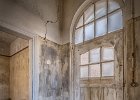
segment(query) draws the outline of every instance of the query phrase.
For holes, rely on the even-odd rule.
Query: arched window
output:
[[[91,40],[97,37],[105,35],[112,32],[116,31],[123,28],[122,19],[122,11],[118,3],[114,0],[100,0],[95,3],[90,5],[89,5],[88,9],[86,9],[80,17],[75,26],[75,32],[74,43],[76,44],[83,43],[87,41]]]
[[[87,0],[78,10],[75,15],[72,24],[71,31],[73,31],[72,40],[71,59],[72,63],[71,70],[71,82],[72,91],[75,91],[72,98],[76,98],[73,100],[100,100],[104,97],[104,100],[122,100],[123,98],[123,50],[124,52],[123,47],[124,42],[123,37],[123,23],[122,10],[119,4],[116,0],[97,0],[97,2],[91,3],[94,0]],[[89,4],[90,2],[90,4],[87,8],[87,3]],[[83,8],[86,7],[85,11]],[[79,12],[80,13],[79,17],[78,17]],[[77,16],[77,20],[75,20],[76,18]]]

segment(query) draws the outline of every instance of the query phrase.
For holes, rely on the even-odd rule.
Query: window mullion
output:
[[[90,73],[90,67],[89,69],[90,65],[90,50],[88,54],[88,60],[89,58],[88,63],[88,79],[89,81]]]
[[[106,10],[107,16],[107,35],[108,33],[108,28],[109,30],[108,25],[109,27],[108,22],[109,24],[108,17],[109,17],[108,12],[109,7],[108,0],[106,0],[107,4],[107,12]]]
[[[100,47],[100,79],[102,76],[102,47]]]
[[[95,13],[96,9],[95,4],[93,4],[94,6],[94,39],[96,36],[96,21],[95,16],[96,18]]]
[[[83,44],[85,41],[85,25],[84,27],[85,19],[85,13],[83,13]]]

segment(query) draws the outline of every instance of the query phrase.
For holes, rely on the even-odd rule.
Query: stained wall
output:
[[[69,100],[69,44],[63,45],[64,46],[56,44],[50,41],[44,42],[46,41],[40,40],[41,44],[40,51],[41,51],[40,53],[39,74],[39,99],[42,100]]]
[[[10,53],[11,51],[10,64],[10,98],[13,100],[29,100],[29,54],[28,41],[20,38],[19,38],[17,39],[12,43],[10,49],[11,47],[11,49]]]
[[[9,89],[10,81],[9,83],[10,77],[9,78],[10,75],[10,69],[9,71],[10,67],[10,58],[9,57],[1,56],[0,57],[0,100],[8,100],[10,97],[9,93]]]

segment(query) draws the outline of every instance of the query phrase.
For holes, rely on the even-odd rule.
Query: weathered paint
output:
[[[122,30],[111,33],[107,34],[108,35],[102,36],[97,38],[92,41],[85,43],[81,45],[76,45],[74,49],[74,56],[73,61],[74,59],[73,68],[73,79],[72,81],[74,82],[73,89],[74,90],[73,94],[74,100],[111,100],[123,100],[123,63],[123,48],[124,50],[123,41],[123,32]],[[110,78],[96,79],[90,80],[80,80],[80,71],[79,67],[80,63],[80,54],[82,54],[94,48],[102,47],[106,47],[107,46],[113,46],[115,51],[115,73],[114,77]]]
[[[42,41],[41,45],[40,60],[40,66],[39,83],[39,99],[42,100],[69,100],[69,44],[64,45],[62,46],[54,43],[50,41],[44,42],[46,41]]]

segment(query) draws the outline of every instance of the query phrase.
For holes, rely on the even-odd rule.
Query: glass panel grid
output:
[[[114,66],[115,68],[114,62],[115,58],[114,60],[114,47],[103,47],[99,48],[93,49],[88,52],[85,53],[81,55],[81,63],[82,61],[81,65],[83,66],[80,66],[80,78],[96,78],[109,77],[113,77],[114,75]],[[100,57],[103,58],[105,58],[105,60],[101,60]],[[97,60],[94,60],[95,59]]]
[[[106,33],[110,33],[111,32],[116,31],[123,28],[122,16],[122,12],[120,7],[118,3],[114,0],[101,0],[99,1],[98,1],[94,4],[90,5],[88,9],[84,12],[84,17],[82,14],[81,18],[80,18],[76,28],[80,28],[81,27],[83,28],[83,32],[85,32],[83,36],[83,38],[79,37],[77,37],[75,44],[78,44],[83,42],[86,41],[93,39],[96,37],[102,36],[106,34]],[[91,27],[89,32],[89,29],[87,27],[86,23],[90,23],[92,22],[96,22],[93,29]],[[97,34],[93,36],[92,36],[91,32],[92,30],[94,34]],[[119,12],[114,14],[114,11],[117,10],[116,13],[119,9]],[[108,8],[107,5],[107,1],[108,1]],[[106,19],[101,18],[99,17],[103,17]],[[95,10],[94,8],[95,5]],[[117,20],[120,19],[119,21]],[[82,39],[85,38],[84,40]],[[109,15],[107,14],[109,13]],[[108,10],[108,13],[107,12]]]

